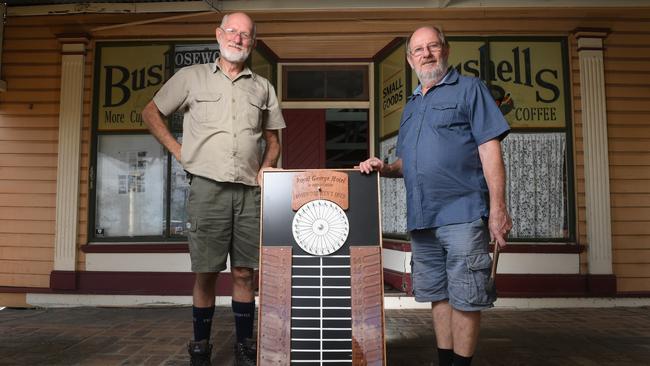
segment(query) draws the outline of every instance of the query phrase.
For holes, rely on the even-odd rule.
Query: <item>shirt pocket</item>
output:
[[[193,101],[190,107],[190,114],[195,121],[203,123],[218,120],[221,113],[224,113],[222,98],[222,93],[217,93],[203,92],[201,93],[197,93],[192,96]]]
[[[258,132],[261,130],[263,119],[263,115],[268,108],[265,101],[261,97],[248,94],[244,99],[245,100],[241,107],[245,109],[243,112],[245,117],[243,122],[243,130],[248,130],[254,133]]]
[[[458,120],[458,107],[456,103],[444,103],[442,104],[437,104],[431,105],[430,110],[431,117],[427,119],[433,122],[434,126],[444,126],[449,124]]]

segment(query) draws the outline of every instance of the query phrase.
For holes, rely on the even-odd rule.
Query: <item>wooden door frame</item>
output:
[[[340,62],[335,61],[331,62],[278,62],[277,67],[277,86],[276,90],[279,102],[282,109],[320,109],[347,108],[368,109],[368,137],[369,145],[368,150],[370,155],[377,155],[375,140],[375,133],[376,129],[375,122],[375,81],[374,62]],[[320,65],[327,66],[360,65],[368,65],[368,101],[284,101],[282,97],[283,95],[283,66],[293,66],[295,65],[303,65],[316,66]],[[280,157],[277,167],[282,167],[282,158]],[[280,138],[282,144],[282,132],[280,132]]]

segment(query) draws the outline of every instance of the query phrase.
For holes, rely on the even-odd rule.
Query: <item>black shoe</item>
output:
[[[234,347],[235,357],[235,366],[256,366],[257,355],[256,346],[254,340],[250,339],[246,339],[243,343],[236,343]]]
[[[190,341],[187,346],[190,357],[190,366],[211,366],[211,357],[212,345],[206,340],[197,341]]]

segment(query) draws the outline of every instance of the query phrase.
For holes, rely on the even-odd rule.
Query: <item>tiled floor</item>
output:
[[[188,365],[185,345],[191,334],[190,307],[168,307],[164,308],[89,308],[7,309],[0,311],[0,365]],[[564,366],[619,365],[650,365],[650,308],[646,307],[584,308],[527,310],[494,309],[484,312],[480,342],[473,365],[560,365]],[[386,336],[388,365],[437,365],[429,310],[386,310]],[[212,340],[214,344],[213,365],[232,365],[233,321],[229,308],[216,308]]]

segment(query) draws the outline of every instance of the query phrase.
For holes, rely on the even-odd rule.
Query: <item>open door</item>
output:
[[[284,109],[283,113],[287,127],[283,130],[282,137],[282,165],[284,169],[312,169],[325,168],[325,109]]]

